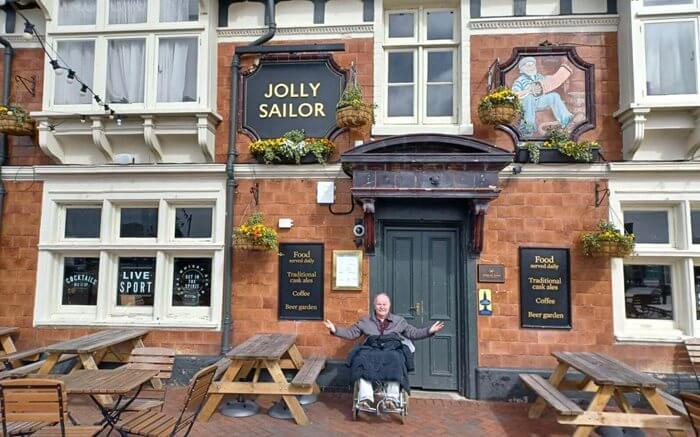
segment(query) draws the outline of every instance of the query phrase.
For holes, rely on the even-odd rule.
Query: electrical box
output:
[[[317,184],[317,204],[333,204],[334,202],[335,187],[334,182],[319,181]]]
[[[280,218],[278,223],[278,227],[281,229],[289,229],[293,227],[293,220],[290,218]]]

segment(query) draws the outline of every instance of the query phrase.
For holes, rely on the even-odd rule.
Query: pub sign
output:
[[[280,243],[279,248],[280,253],[279,262],[279,288],[278,311],[279,319],[292,320],[323,320],[324,282],[324,247],[322,243]]]
[[[563,248],[527,248],[521,247],[519,255],[520,269],[520,307],[521,327],[529,328],[570,329],[572,325],[571,318],[571,299],[569,249]]]
[[[303,129],[308,137],[328,137],[336,128],[336,105],[340,98],[345,85],[345,75],[334,63],[329,55],[314,59],[280,60],[262,58],[256,69],[243,77],[243,128],[256,138],[261,139],[282,137],[285,133],[293,129]]]

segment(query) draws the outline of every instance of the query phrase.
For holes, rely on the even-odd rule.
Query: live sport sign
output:
[[[243,77],[244,88],[243,119],[243,128],[258,138],[276,138],[293,129],[303,129],[308,137],[328,137],[336,127],[336,104],[340,98],[345,85],[345,77],[343,72],[336,68],[329,56],[317,59],[293,60],[281,60],[262,59],[256,69],[251,73]]]

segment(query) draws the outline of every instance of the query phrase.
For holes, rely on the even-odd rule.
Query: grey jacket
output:
[[[415,340],[423,339],[432,336],[429,332],[430,327],[421,328],[417,328],[411,325],[402,317],[398,315],[390,313],[388,317],[390,322],[387,328],[385,329],[384,334],[397,333],[408,339]],[[363,335],[369,336],[374,335],[380,335],[375,315],[373,313],[362,318],[352,326],[348,328],[336,327],[336,331],[333,335],[346,339],[356,339]]]

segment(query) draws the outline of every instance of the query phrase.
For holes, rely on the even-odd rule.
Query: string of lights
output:
[[[24,24],[23,39],[30,40],[36,37],[43,51],[49,60],[49,63],[57,77],[61,76],[66,72],[66,80],[68,84],[77,83],[80,87],[80,95],[84,96],[89,93],[94,101],[104,109],[106,115],[111,119],[115,119],[118,126],[122,125],[122,117],[87,84],[80,79],[75,69],[71,68],[60,55],[57,49],[54,49],[55,58],[47,49],[47,44],[38,33],[34,24],[15,6],[14,2],[10,2],[16,13],[24,19]],[[86,118],[83,114],[80,120],[85,124]],[[53,130],[54,125],[49,125],[49,129]]]

